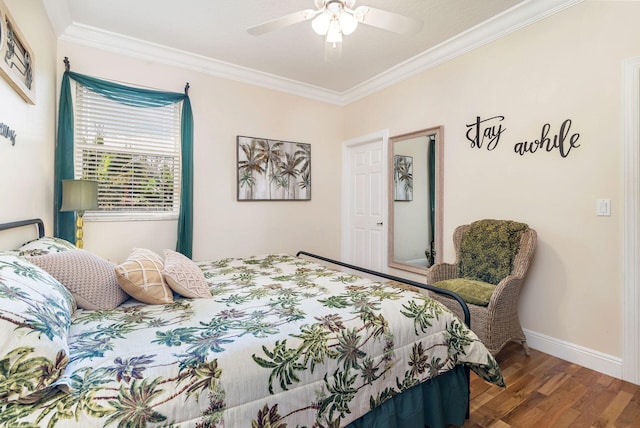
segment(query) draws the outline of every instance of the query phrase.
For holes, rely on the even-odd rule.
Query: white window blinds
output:
[[[87,213],[93,218],[123,217],[134,219],[177,218],[180,200],[180,103],[175,103],[160,107],[145,108],[125,105],[98,94],[76,83],[75,122],[75,177],[99,181],[98,194],[99,208],[97,212]]]

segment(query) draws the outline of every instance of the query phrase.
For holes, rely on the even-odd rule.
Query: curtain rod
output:
[[[70,62],[67,56],[65,56],[63,60],[63,61],[65,65],[65,71],[68,72],[70,71]],[[187,82],[184,88],[184,92],[188,97],[188,93],[190,86],[189,82]]]

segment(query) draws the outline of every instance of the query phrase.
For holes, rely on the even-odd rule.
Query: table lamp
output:
[[[62,205],[59,211],[74,211],[77,213],[76,222],[76,241],[75,245],[79,248],[83,248],[83,216],[85,210],[94,210],[98,208],[98,182],[89,180],[79,179],[70,179],[66,180],[62,180]]]

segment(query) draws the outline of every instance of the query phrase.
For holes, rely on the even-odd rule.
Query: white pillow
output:
[[[0,362],[4,368],[0,381],[0,402],[18,401],[27,403],[36,401],[48,392],[52,383],[62,374],[68,362],[69,350],[67,342],[72,313],[75,308],[73,298],[67,289],[49,274],[26,259],[12,254],[0,253]]]
[[[188,298],[210,298],[211,295],[208,284],[201,269],[190,259],[182,254],[165,248],[164,253],[165,259],[162,274],[167,283],[172,290],[181,295]]]
[[[21,256],[33,256],[54,253],[71,250],[77,248],[74,244],[61,238],[53,237],[42,237],[29,241],[18,248],[18,250]]]

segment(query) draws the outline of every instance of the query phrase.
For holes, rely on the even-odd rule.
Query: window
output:
[[[87,217],[93,219],[126,219],[131,220],[178,219],[180,199],[180,102],[152,108],[129,106],[107,98],[78,83],[76,83],[75,118],[74,176],[98,181],[98,211],[87,213]]]

